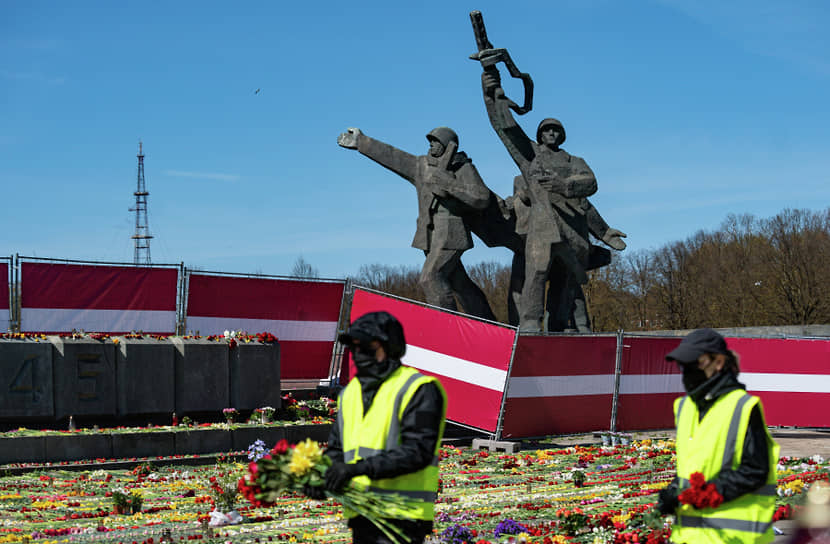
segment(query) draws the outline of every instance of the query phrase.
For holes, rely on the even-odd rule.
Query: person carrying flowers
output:
[[[325,473],[325,489],[333,493],[340,492],[350,481],[371,492],[397,494],[407,502],[407,512],[386,520],[397,527],[410,543],[420,543],[432,532],[435,500],[437,496],[439,450],[444,431],[447,400],[446,393],[438,380],[400,363],[406,347],[403,328],[398,320],[388,312],[372,312],[359,317],[339,339],[352,355],[357,371],[338,399],[338,414],[330,434],[326,452],[333,464]],[[374,523],[352,511],[344,509],[355,544],[378,544],[391,542]],[[312,498],[322,498],[320,488],[307,487],[304,491]]]
[[[766,425],[760,398],[746,393],[744,385],[736,380],[740,371],[738,356],[728,348],[725,339],[716,331],[707,328],[694,331],[682,340],[679,346],[666,356],[666,360],[678,362],[687,396],[675,399],[674,408],[676,426],[677,474],[674,480],[660,492],[657,506],[661,513],[677,515],[670,534],[673,543],[765,543],[774,541],[772,522],[775,506],[779,446],[773,440]]]

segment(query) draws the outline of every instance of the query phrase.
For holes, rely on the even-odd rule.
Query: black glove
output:
[[[364,474],[363,465],[361,462],[351,464],[335,462],[327,470],[325,474],[325,489],[334,493],[340,492],[349,482],[353,477]]]
[[[670,485],[660,491],[657,506],[659,512],[664,515],[674,514],[679,505],[678,494],[678,488],[674,485]]]
[[[307,484],[303,487],[302,491],[306,496],[314,500],[326,500],[325,488],[322,486],[312,486]]]

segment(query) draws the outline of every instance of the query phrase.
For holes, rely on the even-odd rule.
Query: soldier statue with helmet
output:
[[[492,320],[496,319],[483,292],[468,276],[460,258],[464,251],[473,247],[468,219],[479,215],[490,203],[491,193],[482,180],[471,159],[463,152],[458,152],[458,137],[452,129],[439,126],[428,133],[429,150],[426,155],[417,156],[365,135],[358,128],[350,128],[338,137],[338,144],[345,148],[354,149],[415,185],[419,210],[416,232],[411,246],[424,251],[426,258],[419,280],[426,296],[427,303],[446,309],[457,310],[456,296],[466,313]]]
[[[535,141],[530,139],[512,115],[511,110],[521,115],[532,109],[533,82],[529,75],[518,70],[506,50],[494,48],[487,38],[480,12],[472,12],[471,17],[479,51],[470,57],[483,65],[482,82],[484,101],[490,123],[521,172],[514,180],[514,196],[509,201],[515,211],[516,232],[523,240],[521,249],[514,252],[511,281],[510,322],[527,331],[542,331],[546,304],[549,314],[547,329],[551,331],[575,330],[581,332],[590,332],[590,322],[581,285],[587,282],[586,271],[610,263],[610,253],[607,249],[590,244],[590,234],[617,251],[626,248],[623,232],[610,228],[587,198],[598,190],[595,175],[582,158],[571,155],[560,147],[565,140],[565,129],[559,120],[551,118],[542,120],[538,126]],[[502,88],[498,66],[503,61],[513,77],[519,78],[524,82],[525,102],[521,107],[509,99]]]

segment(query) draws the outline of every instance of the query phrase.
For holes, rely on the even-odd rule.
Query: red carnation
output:
[[[289,444],[286,439],[281,439],[274,447],[272,450],[272,454],[281,455],[285,453],[289,449]]]
[[[705,483],[705,478],[701,472],[695,472],[690,476],[690,481],[691,487],[696,488],[702,488]]]
[[[697,509],[708,508],[715,508],[719,506],[724,502],[724,498],[717,490],[716,486],[711,483],[707,484],[701,472],[696,472],[691,475],[690,480],[691,487],[679,494],[678,499],[680,503],[690,505]]]

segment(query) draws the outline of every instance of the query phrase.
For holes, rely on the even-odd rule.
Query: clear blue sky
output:
[[[475,49],[468,12],[481,9],[493,45],[507,48],[521,70],[531,73],[536,85],[534,110],[520,119],[529,134],[543,117],[558,116],[567,128],[566,150],[585,158],[598,177],[599,191],[592,200],[610,225],[626,232],[630,249],[654,248],[719,225],[730,212],[769,217],[786,208],[822,209],[830,205],[830,3],[822,1],[545,1],[520,3],[484,1],[429,4],[429,9],[402,2],[27,2],[0,2],[0,253],[132,262],[133,206],[139,138],[144,144],[153,261],[180,262],[210,270],[287,274],[300,255],[327,277],[343,277],[370,263],[419,265],[424,261],[421,252],[409,247],[418,215],[414,187],[366,158],[336,146],[337,135],[351,125],[415,154],[427,152],[426,132],[438,125],[452,126],[491,190],[508,197],[516,168],[488,124],[480,93],[480,66],[467,58]],[[509,252],[478,244],[463,257],[469,265],[488,259],[509,263]]]

